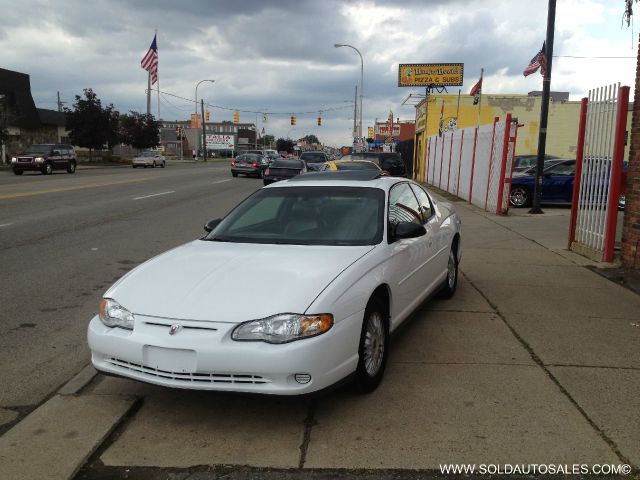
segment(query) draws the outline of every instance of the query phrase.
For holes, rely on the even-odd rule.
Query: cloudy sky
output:
[[[364,58],[364,127],[387,116],[389,111],[406,120],[414,117],[413,107],[400,105],[409,93],[422,93],[421,89],[397,88],[398,63],[464,62],[464,95],[478,79],[481,67],[485,69],[484,93],[525,93],[543,87],[540,74],[523,77],[522,71],[545,39],[547,0],[394,0],[380,1],[294,0],[105,0],[0,0],[2,24],[0,31],[0,67],[30,74],[34,100],[40,108],[56,108],[56,91],[70,105],[83,88],[91,87],[105,103],[113,103],[120,112],[145,110],[146,73],[139,64],[158,29],[160,91],[160,111],[163,119],[186,119],[193,110],[195,85],[201,79],[215,79],[215,84],[203,83],[197,92],[207,103],[231,110],[210,108],[214,120],[232,120],[233,110],[271,112],[265,125],[259,116],[259,127],[276,136],[301,137],[308,133],[316,134],[323,142],[336,145],[349,144],[353,123],[353,94],[360,77],[360,62],[356,52],[348,48],[334,48],[334,42],[357,46]],[[580,99],[591,88],[617,82],[634,87],[636,47],[631,28],[622,27],[624,0],[558,0],[554,55],[552,90],[569,91],[572,99]],[[256,122],[256,114],[240,112],[241,121]],[[289,113],[298,113],[297,127],[289,126]],[[317,111],[323,111],[323,127],[316,126]],[[157,113],[157,99],[153,98],[153,112]],[[457,87],[450,87],[449,93],[457,93]],[[601,56],[630,58],[592,58]]]

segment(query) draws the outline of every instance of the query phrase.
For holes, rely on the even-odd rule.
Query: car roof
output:
[[[408,181],[404,178],[384,176],[381,172],[369,170],[344,170],[342,171],[330,171],[306,173],[292,178],[288,180],[274,183],[264,188],[278,188],[308,186],[346,186],[376,188],[387,190],[394,184]]]

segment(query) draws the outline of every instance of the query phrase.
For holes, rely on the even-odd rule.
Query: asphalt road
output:
[[[98,168],[78,170],[77,174],[57,173],[48,177],[37,173],[14,176],[10,171],[0,171],[0,359],[0,407],[9,407],[27,413],[87,364],[89,357],[85,334],[88,321],[97,310],[100,297],[113,282],[136,265],[159,253],[201,236],[204,222],[223,215],[243,198],[262,186],[260,179],[232,178],[226,163],[168,165],[165,169]]]

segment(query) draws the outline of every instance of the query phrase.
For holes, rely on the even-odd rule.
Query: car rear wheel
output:
[[[132,163],[132,168],[137,168],[137,165],[133,164]]]
[[[456,243],[454,243],[451,248],[447,266],[447,275],[440,291],[440,296],[447,299],[453,297],[457,289],[458,273],[458,264]]]
[[[67,173],[74,174],[76,170],[76,163],[72,161],[72,163],[71,161],[67,167]]]
[[[388,353],[388,341],[389,337],[387,316],[387,310],[383,302],[379,299],[374,297],[369,302],[365,311],[358,352],[359,358],[354,381],[355,389],[360,393],[367,393],[375,390],[381,381],[385,370]]]
[[[52,170],[53,171],[51,163],[46,163],[42,168],[41,173],[42,171],[42,174],[48,175],[52,174]]]
[[[512,187],[510,194],[510,201],[511,205],[517,208],[529,206],[531,199],[530,192],[526,187],[520,186]]]

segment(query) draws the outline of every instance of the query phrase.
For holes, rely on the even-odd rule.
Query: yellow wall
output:
[[[508,112],[517,118],[519,124],[525,124],[518,131],[516,150],[517,155],[537,154],[541,97],[531,97],[527,95],[482,95],[480,115],[480,124],[492,123],[494,116],[504,120]],[[552,102],[549,107],[548,126],[546,145],[546,153],[564,158],[575,158],[580,108],[580,101]],[[429,97],[427,119],[427,136],[437,134],[442,106],[444,100],[444,125],[450,119],[456,117],[458,101],[458,95],[435,94]],[[473,97],[465,94],[460,96],[460,103],[458,117],[458,129],[478,125],[478,105],[473,105]],[[424,147],[416,151],[416,158],[424,159]],[[633,106],[629,105],[627,131],[631,126],[631,112]],[[424,104],[419,111],[419,117],[424,117]],[[628,147],[624,158],[628,158]]]

